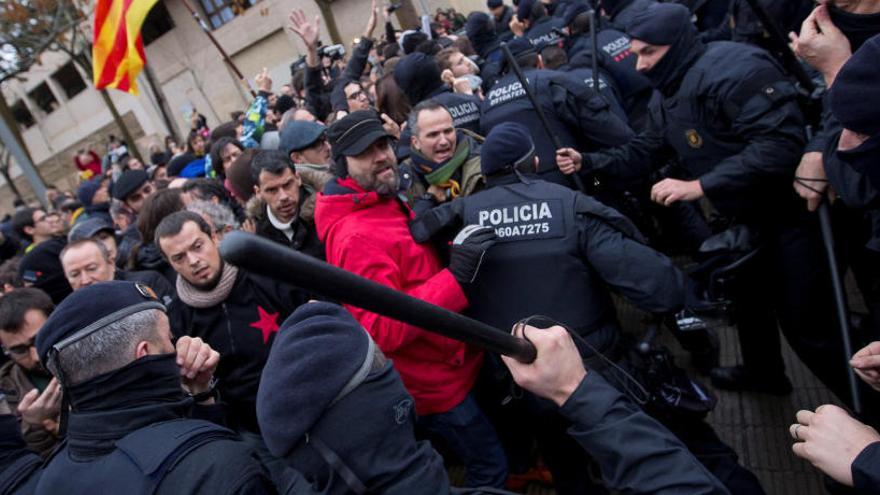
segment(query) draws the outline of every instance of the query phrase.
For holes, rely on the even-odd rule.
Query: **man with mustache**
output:
[[[383,128],[383,122],[374,111],[357,111],[334,123],[327,131],[334,155],[334,179],[319,193],[316,206],[316,223],[320,239],[324,242],[329,263],[452,311],[462,311],[468,306],[464,290],[475,278],[483,255],[496,240],[491,228],[466,227],[453,243],[449,268],[444,268],[435,250],[430,246],[416,244],[407,227],[413,215],[401,194],[412,179],[410,172],[399,172],[390,134]],[[414,400],[419,423],[427,430],[443,438],[466,466],[466,486],[502,487],[507,477],[506,459],[495,431],[470,394],[483,359],[482,352],[463,343],[351,306],[346,306],[393,363]]]

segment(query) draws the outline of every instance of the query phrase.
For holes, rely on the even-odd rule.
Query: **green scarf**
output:
[[[435,164],[421,154],[417,150],[412,150],[412,158],[414,163],[424,172],[427,168],[433,171],[425,174],[425,178],[429,184],[439,186],[447,184],[454,174],[465,162],[470,154],[470,140],[462,137],[459,141],[458,145],[453,156],[444,163],[439,165]]]

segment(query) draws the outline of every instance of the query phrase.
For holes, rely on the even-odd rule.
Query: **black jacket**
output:
[[[290,239],[280,230],[275,227],[271,222],[266,211],[268,204],[263,209],[263,214],[256,219],[256,234],[260,236],[322,260],[326,259],[324,246],[318,238],[314,223],[298,217],[292,225],[294,232],[293,237]]]
[[[768,214],[787,215],[799,208],[791,185],[804,143],[804,118],[796,100],[796,90],[771,55],[759,48],[732,42],[710,43],[692,65],[683,71],[683,77],[678,85],[666,89],[667,93],[655,92],[650,104],[647,129],[626,145],[587,155],[581,174],[593,174],[608,181],[642,180],[673,156],[677,156],[688,174],[680,179],[698,179],[707,198],[722,215],[747,221],[766,218]]]
[[[224,302],[210,308],[192,308],[178,298],[168,307],[172,332],[176,337],[187,335],[201,338],[223,356],[215,374],[219,381],[218,387],[224,402],[229,404],[228,422],[232,428],[259,432],[255,415],[256,394],[261,373],[279,325],[300,305],[308,301],[308,296],[302,290],[265,277],[239,270],[234,286]]]
[[[575,77],[561,72],[526,67],[523,72],[549,122],[550,129],[563,147],[571,147],[582,150],[590,150],[627,143],[633,136],[631,129],[618,117],[611,112],[609,105],[601,96]],[[540,160],[540,174],[542,179],[565,185],[570,181],[558,171],[555,160],[556,146],[548,133],[541,124],[530,101],[516,76],[509,73],[497,81],[482,103],[481,134],[485,136],[498,124],[513,121],[519,122],[527,126],[534,141],[536,153]]]
[[[143,283],[154,290],[160,301],[167,306],[177,297],[176,291],[173,285],[160,273],[152,270],[136,271],[128,271],[117,269],[115,279],[120,280]]]
[[[867,446],[855,459],[851,467],[854,487],[857,494],[862,495],[875,495],[880,493],[880,443],[876,442]]]

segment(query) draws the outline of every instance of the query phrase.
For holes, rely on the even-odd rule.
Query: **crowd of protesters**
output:
[[[350,46],[322,44],[321,19],[292,9],[287,24],[306,52],[279,87],[264,68],[253,80],[257,94],[249,106],[213,128],[194,108],[187,137],[153,144],[144,163],[112,135],[104,157],[83,148],[74,159],[81,180],[74,192],[48,188],[47,207],[21,204],[0,225],[0,339],[6,360],[0,369],[0,494],[69,493],[511,493],[540,482],[560,493],[765,493],[765,489],[704,419],[718,401],[702,380],[722,389],[783,396],[793,392],[782,357],[782,336],[800,359],[848,408],[861,403],[857,414],[832,404],[798,412],[790,429],[794,453],[823,472],[833,493],[878,493],[880,484],[880,336],[880,0],[763,1],[548,0],[486,1],[486,10],[465,14],[442,8],[416,26],[394,26],[395,6],[372,1],[363,32]],[[226,261],[220,251],[225,235],[244,231],[533,343],[537,357],[529,364],[330,297],[272,274],[272,258],[259,273]],[[850,315],[855,354],[847,360],[817,210],[831,213],[839,267],[850,269],[868,313]],[[737,328],[742,364],[721,367],[713,321],[727,317]],[[656,331],[669,332],[702,377],[693,377],[674,364]],[[624,301],[644,313],[644,328],[622,328],[615,307]],[[449,466],[463,466],[463,480],[450,484]]]

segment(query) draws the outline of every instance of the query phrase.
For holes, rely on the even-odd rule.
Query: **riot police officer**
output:
[[[829,355],[843,355],[836,332],[815,220],[802,213],[788,187],[804,143],[803,116],[796,102],[796,91],[768,52],[748,45],[728,42],[700,43],[686,7],[673,4],[655,4],[635,16],[628,29],[640,68],[658,89],[650,103],[648,128],[628,145],[587,156],[581,173],[589,171],[609,181],[624,181],[633,177],[645,177],[664,158],[677,155],[684,168],[682,176],[665,178],[652,186],[651,199],[664,206],[703,199],[730,225],[738,225],[751,234],[751,246],[760,248],[756,269],[741,274],[734,312],[742,346],[743,366],[713,369],[713,382],[720,387],[786,394],[792,390],[785,374],[777,328],[781,328],[797,354],[831,389],[846,398],[847,390],[844,364],[827,359]],[[571,172],[580,166],[575,160],[562,171]]]
[[[174,346],[165,309],[150,288],[140,283],[113,281],[93,285],[69,295],[55,310],[35,338],[39,357],[60,381],[70,405],[67,437],[61,448],[55,451],[41,470],[36,494],[69,493],[73,494],[102,493],[275,493],[275,489],[249,448],[240,442],[232,431],[208,421],[189,418],[190,414],[222,421],[222,411],[215,402],[213,372],[219,361],[219,354],[197,338],[181,337]]]
[[[610,111],[608,103],[596,92],[577,79],[560,72],[544,70],[541,57],[527,39],[517,37],[508,46],[519,64],[550,125],[549,131],[557,137],[562,146],[582,149],[595,149],[627,143],[633,134],[629,127]],[[485,135],[501,123],[514,121],[526,124],[534,140],[541,167],[539,173],[542,179],[565,185],[571,185],[554,165],[556,147],[547,130],[543,128],[525,91],[513,71],[509,71],[491,89],[482,103],[481,134]]]
[[[643,244],[639,232],[625,217],[588,196],[540,179],[534,175],[539,160],[528,129],[519,123],[504,123],[492,129],[483,146],[481,166],[487,189],[425,212],[412,224],[411,230],[416,241],[425,241],[435,232],[454,231],[457,226],[477,224],[494,228],[499,240],[484,256],[477,276],[467,289],[470,316],[498,328],[509,328],[517,322],[537,314],[564,323],[588,343],[581,351],[586,359],[596,361],[598,353],[615,356],[620,332],[609,286],[643,310],[655,313],[673,313],[684,305],[684,277],[668,258]],[[706,423],[696,419],[683,424],[663,418],[658,418],[681,437],[684,443],[732,493],[763,493],[756,478],[736,463],[736,454],[720,440]],[[540,437],[554,436],[553,430],[548,428]],[[561,441],[552,448],[558,451],[566,446]],[[542,420],[550,425],[555,419],[550,415]],[[523,284],[537,282],[536,286],[526,290]],[[554,459],[565,466],[572,460]]]

